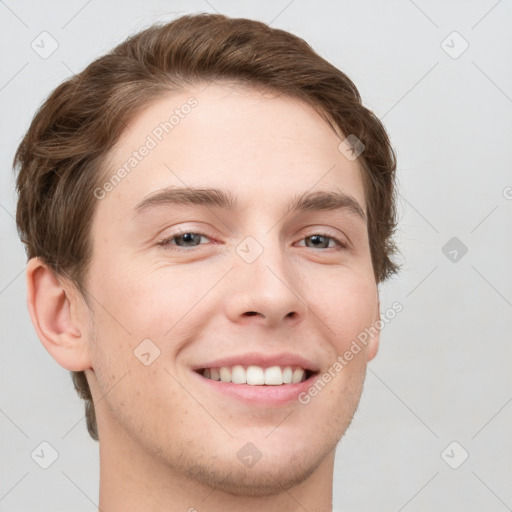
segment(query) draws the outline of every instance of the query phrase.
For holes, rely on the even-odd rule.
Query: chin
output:
[[[315,461],[300,459],[300,455],[292,462],[278,465],[275,461],[264,461],[263,458],[251,467],[246,467],[237,460],[235,465],[232,461],[226,461],[223,467],[218,466],[214,468],[210,465],[206,467],[197,465],[190,469],[188,476],[202,484],[231,495],[237,496],[254,497],[273,496],[279,494],[300,484],[309,478],[319,466],[323,459]]]

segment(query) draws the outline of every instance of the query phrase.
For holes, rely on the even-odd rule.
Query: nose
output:
[[[302,322],[306,316],[308,309],[307,304],[300,292],[302,288],[299,275],[287,259],[277,241],[272,247],[266,246],[260,256],[250,263],[235,254],[235,265],[230,275],[226,313],[232,322],[239,323],[255,323],[270,327],[276,327],[283,323],[289,326]]]

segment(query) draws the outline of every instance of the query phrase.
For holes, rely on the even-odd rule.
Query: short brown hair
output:
[[[369,243],[376,282],[382,282],[399,269],[390,257],[397,251],[392,238],[396,225],[395,198],[396,158],[383,125],[375,115],[362,105],[358,90],[346,75],[321,57],[302,38],[253,20],[231,18],[218,14],[185,15],[167,24],[155,25],[131,37],[56,88],[37,112],[15,155],[14,166],[19,172],[17,179],[18,202],[16,217],[20,238],[26,245],[28,258],[39,257],[57,274],[69,278],[83,296],[87,296],[84,280],[92,255],[91,226],[96,200],[93,192],[100,182],[107,154],[119,138],[128,122],[153,101],[170,92],[181,92],[198,83],[224,80],[263,88],[299,99],[315,108],[333,128],[345,136],[354,135],[366,146],[359,159],[362,169],[367,209]],[[72,372],[75,389],[85,401],[88,432],[97,441],[98,435],[92,396],[84,372]]]

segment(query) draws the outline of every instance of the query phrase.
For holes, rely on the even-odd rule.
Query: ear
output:
[[[26,272],[27,286],[27,304],[31,319],[40,340],[46,349],[59,365],[71,371],[81,371],[91,367],[89,355],[86,325],[85,304],[78,292],[72,290],[71,285],[63,279],[58,277],[51,269],[38,258],[31,258],[28,263]]]
[[[382,325],[380,318],[380,297],[377,301],[376,313],[372,327],[373,327],[372,331],[377,329],[377,332],[370,340],[367,347],[367,361],[371,361],[377,354],[379,346],[380,338],[381,325]]]

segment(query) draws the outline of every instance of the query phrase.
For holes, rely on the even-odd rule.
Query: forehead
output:
[[[121,209],[126,214],[147,195],[166,187],[201,187],[230,189],[242,205],[262,208],[278,208],[279,201],[287,202],[289,198],[308,191],[341,190],[353,196],[365,210],[363,180],[358,162],[348,160],[338,149],[341,139],[312,106],[291,97],[241,86],[214,83],[190,88],[186,93],[170,94],[153,102],[130,123],[107,159],[102,183],[113,182],[100,207],[114,214]]]

